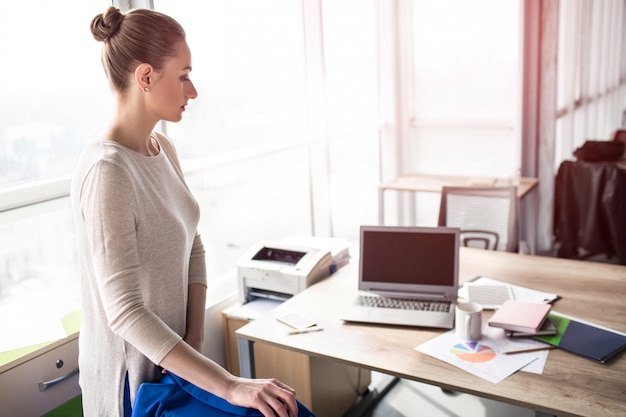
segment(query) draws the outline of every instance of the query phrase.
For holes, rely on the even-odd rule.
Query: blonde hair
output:
[[[91,23],[91,32],[95,39],[104,43],[102,51],[102,63],[106,74],[112,87],[120,93],[128,89],[129,77],[139,63],[148,63],[157,71],[162,70],[166,61],[176,55],[180,41],[185,41],[185,32],[181,25],[174,19],[164,14],[148,9],[134,9],[124,14],[118,8],[111,6],[105,12],[94,17]]]

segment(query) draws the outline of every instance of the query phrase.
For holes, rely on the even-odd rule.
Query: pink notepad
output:
[[[502,305],[494,314],[488,322],[489,326],[502,328],[508,330],[529,333],[534,333],[542,326],[552,306],[548,304],[527,302],[511,300],[507,300]]]

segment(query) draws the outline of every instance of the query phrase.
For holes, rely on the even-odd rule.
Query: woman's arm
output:
[[[199,352],[201,352],[201,349],[204,338],[204,329],[206,302],[206,286],[199,283],[190,283],[188,286],[188,303],[187,310],[186,333],[184,339],[189,345]]]
[[[185,340],[178,343],[163,359],[160,364],[163,368],[172,372],[199,387],[223,398],[235,405],[256,408],[267,417],[296,417],[298,412],[294,389],[274,379],[248,379],[236,377],[200,353],[204,335],[204,327],[206,303],[206,274],[204,250],[200,237],[197,233],[194,243],[190,260],[190,272],[188,288],[187,322]]]
[[[225,399],[233,405],[256,408],[266,417],[296,417],[298,413],[294,390],[288,386],[275,379],[248,379],[234,376],[217,364],[193,348],[184,341],[180,341],[164,358],[159,365],[195,385]]]

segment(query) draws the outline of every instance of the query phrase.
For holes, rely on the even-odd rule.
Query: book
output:
[[[507,330],[505,332],[506,336],[511,337],[528,337],[544,335],[553,335],[557,334],[557,330],[555,326],[550,319],[548,313],[548,319],[547,317],[540,329],[533,333],[520,332]]]
[[[557,334],[553,336],[535,336],[533,338],[544,342],[564,350],[599,362],[604,363],[626,348],[626,334],[622,333],[591,323],[556,312],[550,312],[548,317],[555,325],[557,329]]]
[[[488,322],[488,326],[502,328],[506,330],[528,333],[533,333],[537,332],[544,322],[551,308],[551,304],[536,303],[513,300],[507,300],[502,305],[493,315]]]

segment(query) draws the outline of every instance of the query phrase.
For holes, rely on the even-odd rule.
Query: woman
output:
[[[80,381],[85,416],[127,416],[139,386],[144,381],[158,381],[162,372],[170,371],[180,377],[237,405],[256,408],[267,417],[297,415],[297,405],[293,389],[276,380],[253,380],[235,377],[199,352],[203,338],[206,279],[204,248],[196,230],[199,218],[198,205],[186,185],[174,148],[165,136],[152,130],[159,121],[179,122],[190,99],[195,99],[197,93],[190,79],[191,57],[182,27],[172,18],[154,11],[139,9],[123,14],[116,8],[112,7],[92,20],[91,31],[96,40],[103,42],[102,62],[116,99],[116,113],[101,139],[86,146],[80,158],[73,180],[71,194],[79,240],[83,306],[79,348]]]

